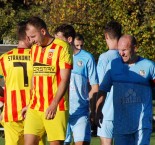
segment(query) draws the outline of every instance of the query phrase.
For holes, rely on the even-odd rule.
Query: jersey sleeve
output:
[[[88,74],[90,85],[98,84],[98,78],[97,73],[95,60],[93,56],[91,55],[90,54],[90,58],[88,62]]]
[[[97,65],[97,71],[99,82],[100,85],[103,80],[105,74],[106,68],[109,62],[105,54],[106,53],[104,53],[100,55]]]
[[[111,63],[108,63],[105,73],[103,79],[105,81],[102,81],[99,87],[99,90],[106,91],[104,92],[109,92],[112,86],[112,82],[111,73]]]
[[[73,67],[73,60],[72,56],[73,58],[73,53],[69,45],[66,45],[66,47],[63,47],[61,50],[60,54],[59,63],[60,69],[72,69]]]

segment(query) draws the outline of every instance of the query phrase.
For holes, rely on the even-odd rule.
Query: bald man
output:
[[[152,92],[151,94],[152,85],[155,85],[155,64],[151,61],[142,57],[137,55],[136,50],[137,50],[135,37],[128,35],[123,35],[118,42],[118,50],[121,57],[115,59],[110,63],[108,64],[105,76],[104,77],[103,82],[101,82],[99,94],[99,98],[97,102],[97,106],[96,110],[97,114],[97,122],[101,122],[100,115],[101,110],[100,109],[104,102],[107,92],[109,92],[112,85],[113,85],[113,89],[114,113],[114,135],[115,145],[145,145],[149,145],[150,141],[152,125]]]

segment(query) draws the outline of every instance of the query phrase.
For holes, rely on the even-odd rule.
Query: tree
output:
[[[43,10],[43,7],[47,6],[45,4],[44,6],[33,4],[34,5],[27,4],[26,5],[25,0],[1,0],[0,3],[0,36],[0,40],[1,40],[7,37],[7,39],[11,39],[12,41],[16,40],[16,27],[17,23],[23,20],[25,20],[33,14],[34,15],[41,15]]]
[[[88,51],[92,52],[97,61],[98,56],[107,49],[106,44],[104,40],[104,28],[105,24],[111,20],[115,20],[121,23],[123,27],[123,32],[134,35],[138,41],[138,50],[139,54],[150,59],[155,60],[155,50],[154,45],[155,47],[155,0],[115,0],[117,1],[109,0],[56,0],[22,0],[24,1],[3,0],[0,4],[1,17],[0,24],[0,33],[3,34],[1,38],[8,35],[15,38],[15,26],[17,22],[28,17],[32,15],[39,16],[44,19],[48,26],[50,33],[53,33],[54,29],[59,25],[63,23],[68,23],[73,25],[77,32],[83,33],[85,40],[85,47]],[[4,7],[2,10],[2,6]]]

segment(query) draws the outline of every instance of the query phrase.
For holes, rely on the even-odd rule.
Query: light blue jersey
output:
[[[90,114],[89,113],[89,97],[88,93],[89,93],[88,83],[91,85],[98,84],[98,80],[96,68],[96,64],[94,59],[92,55],[88,52],[84,50],[80,50],[79,53],[75,54],[73,57],[73,69],[71,73],[70,85],[69,94],[70,109],[69,110],[70,117],[74,116],[75,115],[81,115],[81,116]]]
[[[69,111],[69,119],[68,123],[66,136],[65,143],[70,143],[73,135],[74,138],[74,142],[85,141],[90,142],[91,138],[91,128],[89,116],[89,84],[92,85],[98,84],[98,80],[96,66],[95,60],[91,54],[84,50],[80,50],[78,53],[73,56],[73,69],[71,73],[70,83],[69,92],[69,106],[70,104]]]
[[[152,129],[152,96],[151,92],[150,81],[151,81],[155,80],[155,65],[152,61],[139,57],[138,61],[135,63],[130,65],[123,63],[121,58],[118,58],[114,60],[110,63],[108,65],[107,71],[104,77],[104,81],[102,82],[100,86],[100,90],[103,90],[107,92],[110,91],[112,85],[113,85],[114,97],[113,96],[114,102],[113,100],[114,106],[114,133],[117,134],[126,134],[133,133],[138,130],[144,128]]]
[[[113,61],[112,60],[117,58],[120,57],[120,56],[117,50],[115,49],[111,49],[113,50],[109,50],[106,52],[101,54],[98,61],[97,67],[97,71],[99,80],[99,84],[102,84],[100,83],[105,80],[103,80],[106,70],[106,68],[109,62]],[[113,110],[113,90],[112,88],[108,94],[107,92],[107,95],[104,105],[102,109],[102,113],[104,114],[103,120],[113,120],[114,111]]]

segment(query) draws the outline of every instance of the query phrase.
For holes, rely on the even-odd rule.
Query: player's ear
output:
[[[43,27],[41,30],[41,34],[44,35],[46,35],[46,31]]]
[[[67,38],[68,43],[72,43],[73,42],[73,38],[71,36]]]
[[[109,37],[110,36],[106,33],[103,35],[105,35],[105,39],[108,39]]]
[[[136,52],[138,51],[138,47],[136,46],[134,46],[135,53]]]

